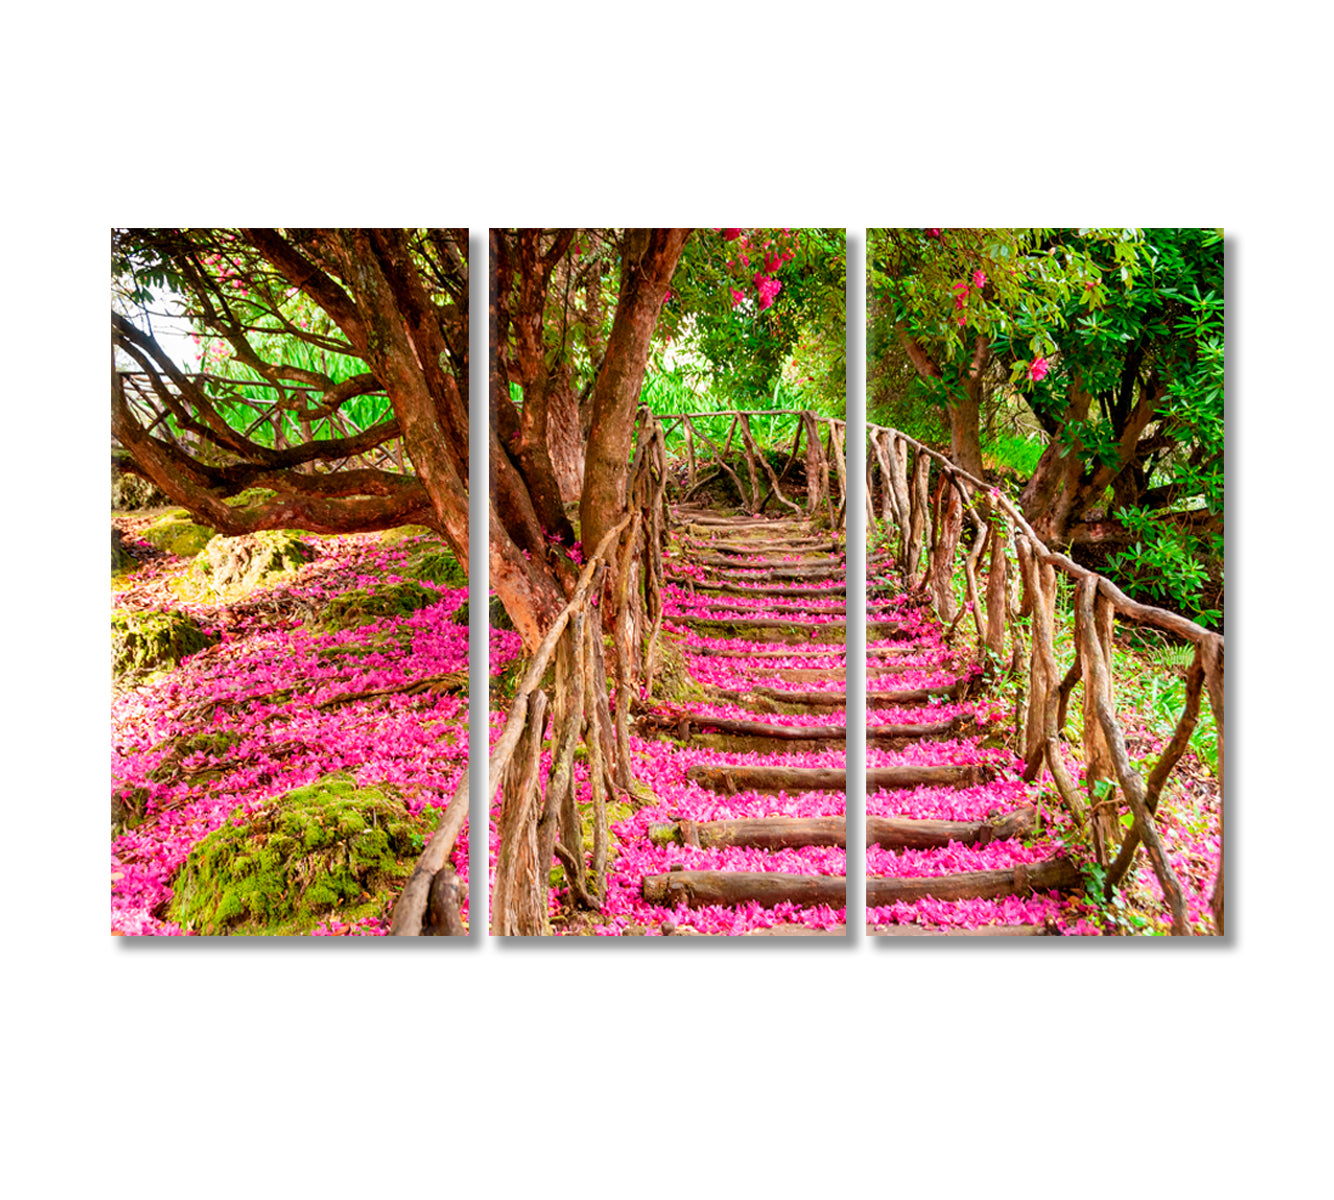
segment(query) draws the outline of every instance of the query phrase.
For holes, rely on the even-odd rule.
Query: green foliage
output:
[[[320,922],[334,916],[346,921],[387,913],[431,827],[427,813],[414,817],[388,788],[357,788],[345,775],[334,774],[274,799],[259,811],[245,816],[242,810],[195,846],[174,882],[168,918],[202,935],[277,935],[309,933]]]
[[[781,407],[776,401],[781,384],[790,405],[843,416],[846,367],[844,356],[845,235],[843,229],[796,229],[698,230],[687,244],[672,281],[672,297],[662,316],[659,332],[670,346],[671,357],[697,386],[704,381],[716,407],[747,408]]]
[[[1137,541],[1128,550],[1110,555],[1108,561],[1117,580],[1158,605],[1183,613],[1207,627],[1217,627],[1222,618],[1220,610],[1205,605],[1203,597],[1211,578],[1205,559],[1211,558],[1221,566],[1223,550],[1221,537],[1214,535],[1206,542],[1187,529],[1175,527],[1159,515],[1137,506],[1120,509],[1118,515]]]

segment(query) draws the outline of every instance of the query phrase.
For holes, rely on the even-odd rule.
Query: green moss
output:
[[[462,588],[467,586],[468,578],[466,570],[461,566],[453,553],[447,550],[432,549],[411,556],[403,569],[402,573],[412,578],[451,588]]]
[[[119,530],[113,527],[111,531],[111,571],[113,575],[122,572],[130,572],[135,570],[139,565],[138,561],[128,550],[125,545],[123,536]]]
[[[193,523],[184,509],[170,509],[158,518],[143,531],[141,536],[160,550],[178,557],[193,557],[201,552],[215,535],[213,529]]]
[[[270,489],[258,488],[249,488],[234,496],[228,498],[224,501],[230,506],[240,508],[246,507],[252,504],[263,504],[275,496],[276,492]]]
[[[704,689],[691,675],[679,640],[664,632],[660,637],[659,644],[660,655],[659,668],[654,678],[654,699],[673,703],[706,702],[708,697]]]
[[[425,538],[436,539],[438,549],[438,541],[436,533],[428,527],[419,525],[403,525],[382,532],[380,540],[382,545],[389,546],[394,546],[415,538]]]
[[[140,681],[173,669],[185,658],[217,642],[216,635],[205,634],[191,619],[177,612],[136,613],[119,609],[111,617],[113,674],[118,678]]]
[[[314,627],[318,631],[328,632],[361,626],[387,617],[405,616],[439,602],[439,596],[434,590],[426,588],[413,579],[401,583],[386,585],[375,590],[360,589],[347,592],[330,599],[322,616]]]
[[[174,882],[168,917],[191,931],[207,935],[281,935],[306,933],[331,916],[345,922],[387,913],[413,866],[430,825],[428,815],[411,816],[399,798],[386,788],[357,788],[347,776],[335,774],[279,797],[237,824],[230,820],[195,846]]]

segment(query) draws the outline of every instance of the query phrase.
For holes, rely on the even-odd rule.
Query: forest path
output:
[[[867,594],[868,643],[867,932],[877,935],[1014,936],[1098,932],[1083,920],[1081,873],[1065,852],[1060,833],[1063,815],[1043,812],[1037,788],[1021,779],[1022,763],[1006,747],[1009,714],[986,696],[965,657],[951,650],[924,597],[907,592],[891,561],[873,558],[868,565]],[[910,768],[939,774],[936,780],[913,782],[895,775]]]
[[[668,638],[677,641],[684,662],[672,698],[638,714],[638,730],[657,777],[655,792],[670,799],[641,830],[657,853],[638,881],[642,898],[664,916],[663,932],[676,934],[841,935],[845,932],[846,581],[843,538],[800,518],[759,519],[682,506],[674,511],[664,602]]]

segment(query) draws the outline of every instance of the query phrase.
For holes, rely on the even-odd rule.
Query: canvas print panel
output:
[[[875,935],[1207,935],[1223,933],[1223,239],[1215,229],[881,229],[868,231],[868,403],[867,486],[872,532],[868,579],[868,925]]]
[[[113,231],[112,314],[112,931],[124,935],[461,935],[468,927],[467,865],[468,647],[467,612],[468,380],[467,231],[463,229],[122,229]]]
[[[491,460],[492,706],[492,933],[501,936],[842,934],[845,922],[845,570],[844,233],[840,229],[491,229],[492,288]]]

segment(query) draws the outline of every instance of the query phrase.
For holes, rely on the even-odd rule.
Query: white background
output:
[[[734,18],[720,4],[508,6],[490,17],[395,7],[232,5],[206,11],[150,3],[91,12],[29,9],[7,19],[5,235],[6,449],[4,840],[6,1169],[17,1195],[775,1195],[1310,1194],[1328,1114],[1327,888],[1325,671],[1329,424],[1328,84],[1318,56],[1329,39],[1293,6],[1272,5],[1243,29],[1203,6],[870,9],[847,5],[750,7]],[[216,944],[107,936],[106,731],[107,251],[110,226],[168,224],[521,225],[1223,225],[1229,233],[1229,922],[1226,942],[985,945],[643,944]]]

